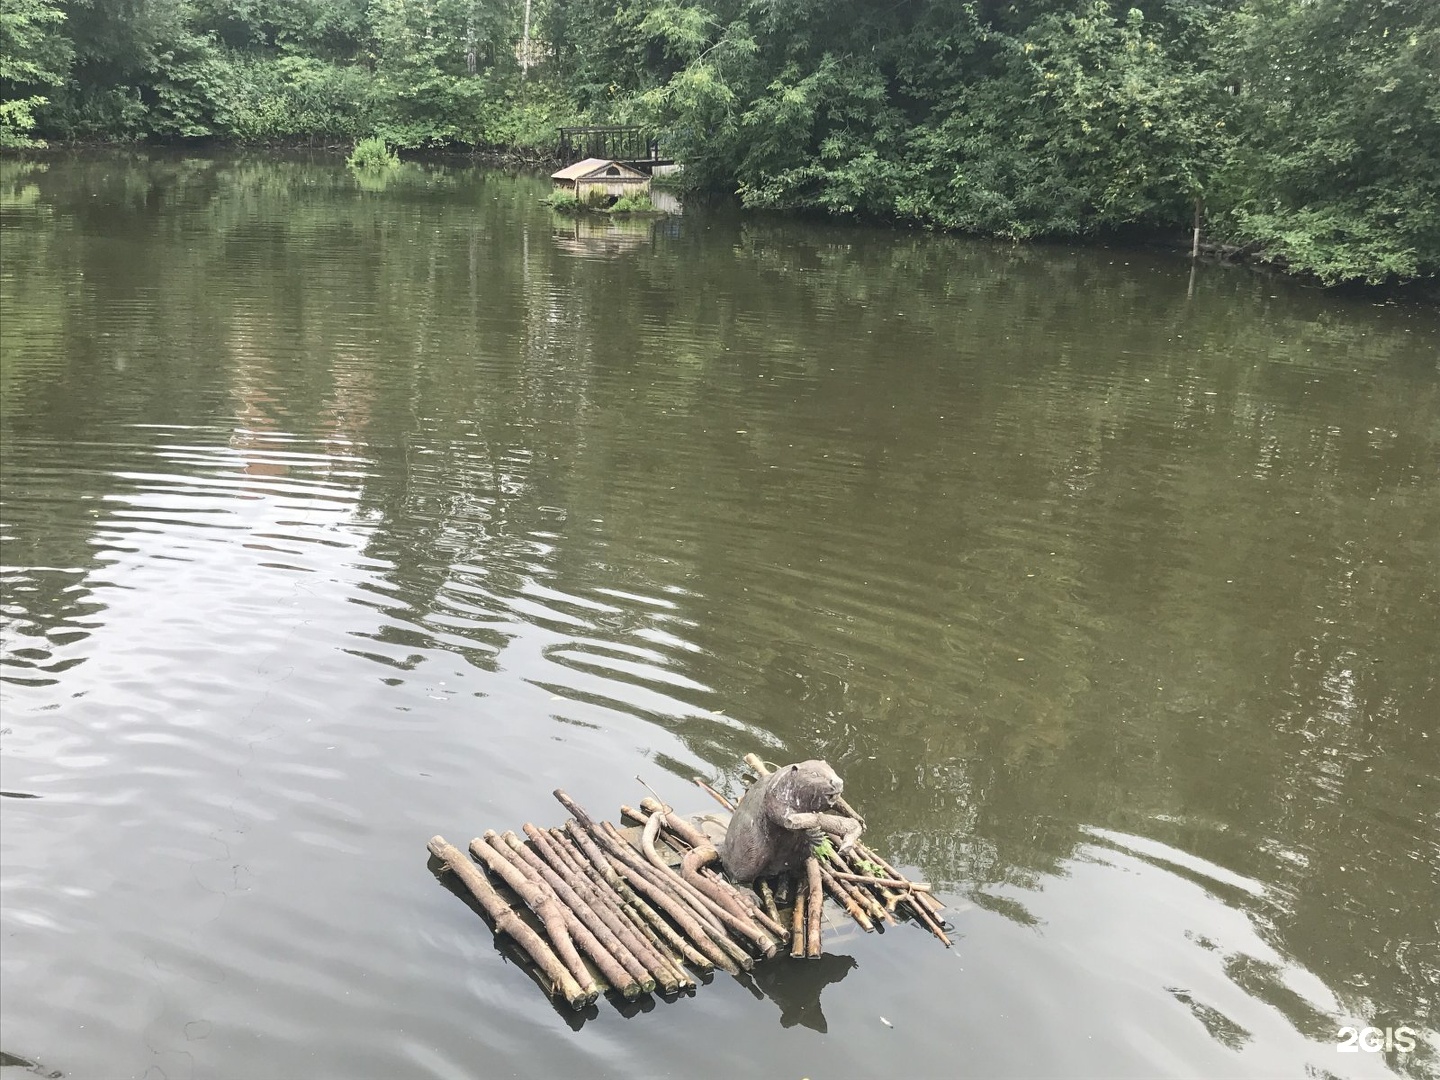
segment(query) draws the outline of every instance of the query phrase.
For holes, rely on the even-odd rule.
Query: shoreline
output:
[[[1192,239],[1188,226],[1171,237],[1162,231],[1137,229],[1129,235],[1089,236],[1040,236],[1008,241],[1018,246],[1038,244],[1073,246],[1094,250],[1129,250],[1157,252],[1185,259],[1193,264],[1243,269],[1330,294],[1440,304],[1440,276],[1374,284],[1356,281],[1327,284],[1311,274],[1289,271],[1283,261],[1258,258],[1258,244],[1238,245],[1215,239],[1201,239],[1199,258],[1189,259]],[[79,152],[123,152],[258,154],[283,160],[292,155],[313,154],[333,156],[342,164],[356,141],[327,136],[254,142],[242,142],[220,139],[188,140],[76,140],[31,147],[0,147],[0,160],[50,157]],[[559,164],[558,153],[536,147],[454,147],[417,149],[396,148],[404,164],[458,164],[487,168],[548,170]],[[935,235],[1006,243],[1004,236],[931,227],[921,222],[827,214],[821,210],[778,211],[783,218],[901,230],[921,230]]]

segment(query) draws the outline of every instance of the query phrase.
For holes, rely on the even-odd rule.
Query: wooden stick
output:
[[[691,910],[714,944],[744,970],[753,968],[753,958],[729,935],[725,921],[719,913],[719,906],[692,888],[682,878],[667,867],[663,870],[653,866],[648,858],[639,851],[609,822],[601,822],[601,831],[609,840],[611,850],[663,891]]]
[[[932,891],[932,886],[927,883],[914,882],[907,879],[878,877],[860,874],[837,871],[833,871],[833,875],[840,880],[858,882],[870,885],[915,892],[928,893]]]
[[[653,951],[672,969],[682,989],[693,988],[696,984],[685,967],[688,946],[679,934],[626,886],[631,898],[620,897],[624,901],[617,906],[620,913],[651,946]],[[698,958],[697,965],[705,971],[711,970],[712,966],[704,957],[693,949],[688,950]],[[663,933],[649,922],[651,917],[668,932]]]
[[[627,905],[619,909],[620,916],[631,925],[632,931],[649,945],[652,951],[667,973],[667,978],[660,984],[667,987],[666,993],[692,989],[697,985],[685,969],[680,959],[672,954],[668,948],[663,944],[652,928],[645,924],[638,914]],[[674,991],[669,990],[667,985],[672,982],[676,985]]]
[[[856,855],[881,867],[893,878],[904,878],[889,862],[871,849],[863,845],[856,844]],[[936,913],[944,909],[944,905],[930,893],[921,893],[916,896],[916,901],[929,909],[932,913]]]
[[[553,849],[562,857],[573,872],[578,873],[585,873],[590,864],[567,844],[563,830],[556,828],[551,828],[547,834],[554,843]]]
[[[655,951],[622,915],[623,901],[608,885],[597,881],[570,865],[553,839],[533,825],[526,824],[524,828],[537,852],[554,866],[582,898],[591,904],[597,914],[666,992],[676,992],[682,981],[671,970],[666,958]]]
[[[893,924],[895,921],[892,914],[900,903],[910,894],[898,892],[879,883],[873,883],[861,893],[868,900],[875,915]],[[844,872],[857,873],[846,860],[846,856],[837,851],[831,858],[834,867]],[[859,850],[854,850],[848,854],[854,855],[857,859],[867,857]],[[883,904],[876,900],[877,893]],[[874,854],[867,849],[865,853]]]
[[[476,838],[470,842],[470,850],[510,887],[542,921],[556,953],[585,991],[598,995],[598,989],[580,957],[570,936],[561,907],[551,894],[529,880],[483,840]]]
[[[529,883],[545,892],[558,907],[567,933],[578,950],[589,956],[609,986],[628,999],[636,998],[642,991],[641,982],[629,973],[614,954],[599,938],[571,901],[579,898],[561,896],[538,870],[519,857],[510,857],[500,836],[490,829],[480,842]],[[475,851],[475,840],[470,847]]]
[[[641,802],[642,809],[653,815],[659,815],[662,826],[690,847],[692,851],[682,859],[682,874],[695,886],[742,917],[746,918],[783,940],[787,936],[784,928],[776,919],[773,923],[756,901],[753,892],[739,889],[727,880],[716,876],[699,876],[700,868],[718,860],[720,855],[704,834],[670,808],[654,799],[647,798]]]
[[[705,880],[719,885],[738,898],[748,917],[782,941],[788,939],[788,932],[778,918],[778,914],[774,917],[762,907],[758,899],[752,891],[740,888],[732,883],[713,868],[708,865],[699,872]],[[715,861],[719,859],[718,853],[709,861]]]
[[[768,882],[759,879],[756,884],[760,892],[765,909],[773,924],[779,926],[781,921],[774,893]],[[784,936],[788,939],[788,930]]]
[[[662,813],[662,824],[690,848],[695,848],[711,846],[709,839],[689,822],[675,812],[669,807],[652,798],[647,798],[641,801],[641,808],[649,814]]]
[[[821,926],[824,897],[818,860],[813,855],[806,860],[808,922],[806,934],[806,957],[811,958],[818,958],[822,955]]]
[[[852,818],[860,823],[862,827],[866,825],[865,819],[853,808],[843,796],[837,796],[834,801],[833,806],[843,814]]]
[[[763,779],[769,775],[771,771],[767,765],[754,753],[744,755],[743,762],[757,773],[759,778]]]
[[[648,818],[648,814],[643,813],[623,803],[620,807],[620,818],[622,822],[627,818],[643,826]]]
[[[876,879],[876,885],[887,897],[887,907],[893,908],[897,902],[904,903],[908,906],[922,924],[948,948],[953,945],[935,915],[935,908],[942,907],[929,892],[917,891],[908,891],[902,894],[895,893],[886,885],[882,884]],[[894,870],[892,866],[869,849],[865,849],[861,857],[885,868],[896,879],[902,882],[906,880]]]
[[[499,839],[538,875],[585,926],[604,950],[634,985],[634,990],[624,996],[632,997],[655,990],[656,981],[650,970],[636,955],[631,941],[624,940],[616,916],[609,917],[597,895],[594,903],[580,893],[571,882],[538,854],[539,848],[529,849],[511,830],[497,838],[492,830],[484,838],[494,846]],[[617,985],[606,972],[607,981],[619,989],[624,983]],[[625,934],[633,938],[626,927]]]
[[[589,989],[583,988],[540,935],[517,915],[509,904],[496,892],[473,862],[441,836],[437,835],[431,838],[427,846],[460,880],[491,917],[498,932],[505,933],[521,947],[551,983],[552,993],[561,995],[573,1009],[579,1010],[592,1003],[599,995],[592,982]]]
[[[866,932],[874,932],[874,924],[863,909],[861,904],[844,882],[837,880],[838,875],[821,863],[820,869],[823,884],[826,888]]]
[[[709,956],[716,950],[727,956],[730,952],[720,946],[719,939],[724,936],[723,928],[705,912],[697,911],[684,894],[672,887],[672,882],[660,876],[647,860],[628,847],[618,835],[611,835],[602,827],[592,835],[600,844],[616,870],[626,881],[677,923],[689,938]]]
[[[857,886],[855,892],[857,900],[866,907],[873,919],[882,921],[890,925],[896,925],[896,920],[892,913],[893,908],[902,898],[901,894],[881,887],[876,887],[885,902],[881,902],[870,888],[861,888]],[[830,857],[831,869],[843,872],[853,872],[851,866],[842,855],[835,851]]]
[[[718,852],[706,843],[702,848],[689,852],[682,860],[682,880],[714,903],[715,913],[725,924],[753,942],[767,959],[774,956],[778,945],[762,927],[749,918],[738,898],[719,884],[702,878],[698,870],[706,861],[719,858]],[[659,832],[664,813],[655,813],[650,816],[642,836],[642,850],[654,866],[667,873],[673,873],[654,848],[654,841]]]
[[[806,954],[806,944],[805,940],[806,932],[806,907],[798,879],[794,879],[791,891],[794,897],[794,901],[791,916],[791,950],[790,954],[792,958],[804,958]]]
[[[700,777],[694,777],[694,782],[703,790],[712,796],[726,811],[734,812],[735,806],[733,802],[721,793],[712,787]]]
[[[906,897],[918,919],[948,948],[952,947],[952,942],[932,913],[927,908]]]
[[[700,951],[657,912],[646,899],[642,898],[618,872],[576,820],[566,821],[567,840],[582,852],[596,873],[604,880],[662,937],[693,967],[703,972],[709,971],[716,965],[708,954]]]
[[[696,913],[668,888],[668,884],[652,879],[650,865],[626,844],[622,845],[613,838],[564,792],[558,789],[554,793],[557,799],[571,811],[577,823],[577,829],[581,828],[616,860],[612,865],[617,872],[674,920],[700,951],[706,955],[714,965],[736,975],[740,967],[749,967],[752,963],[747,955],[743,964],[703,928]],[[736,949],[725,934],[719,933],[719,937]]]
[[[705,973],[713,969],[713,964],[693,947],[620,877],[598,849],[592,847],[599,862],[593,862],[563,830],[554,829],[551,836],[571,860],[582,862],[585,874],[599,886],[609,888],[618,900],[619,909],[646,931],[647,937],[658,946],[676,969],[684,984],[694,986],[678,958]]]

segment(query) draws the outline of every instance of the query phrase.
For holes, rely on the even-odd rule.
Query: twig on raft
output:
[[[641,980],[628,972],[616,954],[601,938],[609,936],[592,912],[586,911],[569,889],[555,889],[558,876],[553,883],[517,853],[512,854],[498,834],[489,829],[481,841],[472,840],[471,849],[477,853],[476,843],[484,844],[500,860],[531,885],[540,889],[557,905],[566,931],[577,950],[589,957],[608,985],[627,999],[633,999],[646,990]],[[642,972],[642,978],[654,985]]]
[[[759,880],[755,883],[761,895],[765,911],[775,925],[780,926],[780,917],[774,893],[767,881]]]
[[[806,954],[806,906],[801,886],[798,878],[788,875],[792,881],[793,906],[791,914],[791,946],[790,957],[795,958],[804,958]]]
[[[572,820],[566,823],[565,830],[552,830],[552,835],[573,860],[583,860],[592,875],[609,886],[624,902],[627,910],[637,915],[654,935],[661,939],[686,963],[703,973],[713,969],[714,962],[695,948],[687,938],[662,917],[646,899],[641,897],[619,873],[576,821]]]
[[[695,946],[713,965],[736,975],[740,967],[754,964],[747,955],[743,964],[704,928],[696,912],[668,887],[668,883],[652,878],[652,867],[626,844],[618,843],[562,790],[557,789],[554,796],[573,814],[575,827],[572,833],[579,843],[581,832],[616,860],[611,865],[637,891],[643,894],[675,922]],[[738,949],[724,934],[717,931],[719,937],[732,947]]]
[[[737,914],[758,924],[782,941],[788,936],[778,918],[773,919],[761,908],[752,891],[741,889],[726,879],[712,873],[705,873],[702,868],[719,859],[719,853],[702,832],[667,806],[654,799],[644,799],[641,804],[643,811],[659,816],[663,828],[692,850],[682,858],[682,875],[700,890],[730,908]]]
[[[856,844],[856,855],[880,867],[893,878],[903,879],[903,875],[899,874],[889,862],[871,849],[861,844]],[[932,913],[937,913],[944,909],[944,905],[930,893],[919,893],[916,898],[916,902],[925,907]]]
[[[732,801],[710,785],[700,777],[694,777],[693,779],[696,785],[713,797],[724,809],[733,813],[735,805]]]
[[[768,776],[772,770],[769,767],[758,755],[752,753],[744,755],[743,762],[749,767],[762,779]]]
[[[882,903],[871,889],[855,886],[854,891],[857,900],[867,908],[872,918],[893,925],[897,924],[891,910],[902,898],[901,894],[880,887],[876,887],[886,902]],[[828,861],[831,871],[850,873],[851,867],[844,857],[837,852],[832,852]]]
[[[698,871],[702,860],[718,858],[718,852],[707,844],[700,848],[692,851],[682,859],[682,881],[699,894],[702,901],[709,900],[716,916],[729,927],[751,940],[766,958],[773,957],[778,945],[761,926],[748,916],[734,890],[700,877]],[[642,835],[642,851],[655,867],[665,873],[673,873],[653,846],[665,813],[651,813]]]
[[[664,800],[660,798],[659,793],[638,775],[636,775],[635,780],[648,790],[655,801],[665,806]]]
[[[606,955],[602,957],[593,957],[608,982],[628,998],[655,990],[656,980],[648,968],[636,955],[631,945],[639,943],[623,940],[617,917],[609,920],[597,896],[594,903],[578,892],[569,880],[543,859],[536,851],[525,846],[515,833],[509,831],[499,836],[492,830],[485,833],[485,839],[494,847],[503,842],[514,855],[523,871],[527,867],[545,883],[586,928]]]
[[[874,924],[864,910],[861,902],[857,897],[858,889],[853,890],[844,882],[837,879],[841,876],[823,864],[819,864],[823,884],[835,899],[840,903],[865,932],[874,932]]]
[[[437,834],[429,840],[428,849],[454,873],[491,917],[498,932],[506,934],[520,946],[550,981],[553,993],[562,996],[572,1008],[578,1010],[594,1002],[598,996],[598,990],[591,981],[588,987],[582,987],[540,934],[522,920],[489,883],[483,874],[467,856]]]
[[[806,861],[808,923],[806,933],[806,956],[810,958],[818,958],[822,955],[821,926],[824,897],[818,860],[812,855]]]
[[[598,989],[580,957],[570,936],[561,907],[551,894],[529,880],[483,840],[475,837],[470,844],[470,850],[512,889],[541,920],[555,952],[587,993],[593,992],[598,995]]]
[[[572,865],[557,842],[545,832],[527,823],[523,828],[535,850],[562,874],[581,897],[587,900],[625,946],[650,973],[664,991],[671,994],[687,984],[693,985],[682,971],[674,968],[662,951],[654,948],[644,935],[624,915],[624,901],[609,885],[586,874],[583,869]]]
[[[612,865],[631,887],[657,907],[675,923],[712,965],[737,975],[741,966],[732,950],[734,946],[718,927],[705,920],[679,895],[669,887],[669,883],[658,877],[644,860],[621,852],[618,843],[601,829],[592,834],[613,859]]]
[[[889,897],[895,898],[886,905],[892,909],[897,902],[906,904],[924,926],[949,949],[952,943],[942,927],[936,914],[943,906],[931,893],[923,891],[908,891],[902,894],[895,894],[887,886],[877,886]],[[906,880],[886,861],[868,848],[857,849],[858,856],[887,870],[892,877],[902,881]]]
[[[840,871],[832,871],[835,877],[843,881],[856,882],[878,887],[883,887],[923,893],[928,893],[932,891],[932,886],[927,883],[914,882],[907,879],[878,877]]]
[[[689,886],[686,881],[667,867],[662,872],[609,822],[600,822],[599,830],[610,846],[607,848],[653,884],[691,911],[714,945],[728,956],[740,969],[749,970],[753,967],[753,958],[730,935],[715,903]]]

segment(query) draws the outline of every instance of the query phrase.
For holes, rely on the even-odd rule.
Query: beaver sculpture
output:
[[[840,851],[852,846],[861,834],[861,823],[853,818],[828,813],[843,790],[843,781],[825,761],[811,760],[782,767],[753,784],[739,802],[728,825],[721,853],[722,864],[732,880],[743,883],[774,875],[802,866],[814,847],[828,832],[841,836]]]

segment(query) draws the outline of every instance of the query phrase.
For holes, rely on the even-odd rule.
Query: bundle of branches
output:
[[[595,820],[563,790],[553,792],[571,815],[562,828],[543,829],[526,822],[523,835],[490,831],[469,843],[469,851],[504,887],[499,890],[470,857],[438,835],[429,840],[429,851],[451,869],[488,915],[498,932],[507,934],[528,954],[553,994],[579,1010],[594,1002],[603,988],[629,999],[658,990],[673,995],[696,987],[688,968],[703,974],[715,968],[735,974],[777,954],[789,942],[791,956],[821,956],[822,905],[827,892],[868,932],[878,922],[895,923],[894,912],[903,904],[949,946],[935,913],[941,909],[926,885],[908,881],[861,843],[842,856],[831,841],[822,844],[796,882],[780,882],[780,900],[793,891],[795,900],[788,927],[769,882],[759,882],[755,889],[735,885],[716,869],[719,853],[702,832],[654,797],[620,811],[643,827],[632,836],[609,822]],[[769,770],[752,754],[745,761],[762,777]],[[701,781],[696,781],[731,810],[730,801]],[[836,808],[861,820],[842,799]]]

